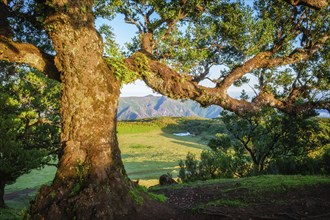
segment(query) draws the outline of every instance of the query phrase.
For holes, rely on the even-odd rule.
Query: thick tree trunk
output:
[[[6,206],[4,200],[4,196],[5,182],[1,180],[0,181],[0,208],[5,208]]]
[[[61,220],[70,219],[116,219],[134,212],[139,206],[132,196],[133,185],[126,175],[118,146],[116,134],[116,114],[120,85],[102,58],[103,48],[101,38],[95,30],[93,17],[86,16],[80,16],[78,22],[72,14],[76,13],[75,4],[71,12],[70,7],[65,8],[65,12],[50,16],[47,23],[55,28],[49,33],[52,39],[56,53],[56,66],[62,74],[61,78],[62,82],[61,115],[62,130],[61,139],[62,145],[58,170],[51,186],[45,186],[41,188],[35,200],[31,205],[29,213],[33,219]],[[78,8],[88,6],[80,6],[78,0]]]

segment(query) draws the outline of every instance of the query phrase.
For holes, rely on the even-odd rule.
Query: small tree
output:
[[[52,154],[54,155],[59,143],[59,112],[58,101],[53,100],[59,96],[59,89],[58,85],[50,83],[45,77],[41,77],[35,73],[22,70],[17,74],[8,74],[7,68],[1,71],[0,98],[0,188],[0,207],[5,207],[4,196],[4,190],[6,185],[14,183],[18,177],[29,172],[33,169],[41,167],[46,164],[51,160]],[[8,68],[16,68],[12,66]]]
[[[287,115],[279,113],[272,109],[265,109],[257,115],[248,115],[240,116],[226,112],[222,113],[222,119],[226,126],[228,134],[219,134],[207,144],[214,150],[226,150],[230,148],[234,149],[236,157],[241,158],[245,155],[249,155],[251,162],[253,165],[253,172],[256,174],[262,172],[269,161],[273,158],[291,155],[294,156],[303,156],[315,148],[322,146],[323,142],[316,134],[319,130],[318,124],[314,119],[306,119],[311,116],[310,114],[298,115]]]

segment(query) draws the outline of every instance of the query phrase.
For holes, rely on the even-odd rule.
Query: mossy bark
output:
[[[59,2],[55,13],[48,17],[46,24],[53,27],[49,33],[56,51],[56,65],[61,74],[62,87],[61,110],[61,146],[59,158],[59,166],[54,180],[51,186],[42,186],[36,198],[32,203],[28,215],[33,219],[62,219],[116,219],[134,212],[139,206],[131,197],[129,193],[134,186],[128,178],[124,170],[116,135],[116,117],[120,85],[120,82],[115,79],[114,74],[108,67],[102,57],[103,49],[101,38],[94,28],[94,18],[91,12],[92,5],[84,5],[79,1],[71,1],[63,9]],[[90,10],[90,11],[80,10],[81,6]]]

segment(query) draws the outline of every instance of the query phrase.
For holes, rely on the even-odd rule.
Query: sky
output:
[[[127,42],[131,42],[131,39],[137,34],[137,29],[134,25],[125,23],[124,20],[124,15],[118,14],[113,20],[109,22],[109,21],[101,19],[96,19],[96,26],[99,26],[104,23],[110,25],[113,29],[115,35],[116,43],[123,47]],[[140,97],[150,95],[156,95],[154,96],[160,95],[147,86],[143,81],[137,80],[136,82],[128,84],[123,86],[121,90],[121,97],[128,97],[135,96]],[[240,96],[241,90],[244,89],[250,96],[254,94],[251,88],[247,86],[243,86],[242,88],[238,88],[233,86],[229,88],[228,93],[231,96],[236,98]],[[211,79],[212,75],[216,75],[220,71],[220,67],[214,67],[211,71]],[[201,83],[205,86],[212,87],[213,84],[209,81],[205,81]],[[251,86],[253,83],[255,79],[251,79]]]

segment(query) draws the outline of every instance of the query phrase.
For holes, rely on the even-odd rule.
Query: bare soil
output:
[[[193,187],[186,187],[178,189],[173,189],[167,188],[154,190],[155,193],[161,193],[169,197],[165,204],[176,212],[176,216],[171,215],[168,219],[199,219],[203,220],[224,219],[272,219],[276,220],[287,219],[291,220],[302,219],[330,219],[330,184],[322,184],[293,189],[284,189],[280,192],[266,192],[258,194],[253,193],[233,183],[224,183]],[[212,201],[242,201],[238,204],[220,204],[216,202],[210,203]],[[160,216],[162,216],[162,211],[158,210]],[[231,189],[228,191],[225,189]]]
[[[219,183],[200,186],[174,188],[158,188],[150,190],[157,194],[163,194],[169,199],[164,203],[156,203],[146,198],[145,203],[141,209],[133,215],[123,217],[122,220],[207,220],[226,219],[257,220],[261,219],[270,220],[303,220],[326,220],[330,219],[330,184],[322,184],[310,186],[306,186],[302,188],[288,188],[278,192],[265,192],[257,194],[243,188],[237,183]],[[10,193],[5,196],[5,200],[11,200],[23,195],[30,194],[33,190],[28,189],[17,192]],[[215,201],[241,201],[237,204],[220,204]],[[115,220],[121,220],[120,218]]]

